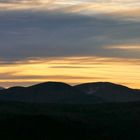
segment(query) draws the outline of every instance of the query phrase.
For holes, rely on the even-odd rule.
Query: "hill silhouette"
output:
[[[83,103],[96,102],[100,102],[99,98],[95,96],[92,96],[92,98],[87,97],[85,93],[78,90],[76,88],[64,83],[60,82],[44,82],[46,83],[42,83],[27,87],[12,87],[8,89],[2,90],[0,96],[0,100],[7,101],[17,101],[28,102],[45,103]]]
[[[5,88],[4,87],[0,87],[0,90],[4,90]]]
[[[94,103],[113,102],[125,102],[136,101],[140,101],[140,90],[132,89],[125,86],[107,82],[86,83],[74,86],[69,85],[65,83],[59,82],[46,82],[38,84],[27,87],[13,87],[6,89],[0,91],[0,100],[13,101],[31,102],[46,103],[82,103],[80,104],[87,103]]]
[[[132,89],[125,86],[112,83],[108,82],[96,82],[92,83],[88,83],[77,85],[74,87],[80,91],[84,92],[89,95],[93,95],[97,97],[99,97],[109,102],[123,102],[136,101],[140,101],[140,90]]]

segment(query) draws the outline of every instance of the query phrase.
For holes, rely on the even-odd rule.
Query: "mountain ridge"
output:
[[[0,87],[0,90],[4,90],[5,88],[4,87]]]
[[[0,91],[0,100],[16,101],[29,102],[49,103],[93,103],[112,102],[125,102],[140,101],[140,90],[130,88],[122,85],[116,84],[109,82],[99,82],[85,83],[73,86],[70,85],[62,82],[54,82],[48,81],[50,82],[46,82],[37,84],[27,87],[23,87],[17,86],[8,88]]]

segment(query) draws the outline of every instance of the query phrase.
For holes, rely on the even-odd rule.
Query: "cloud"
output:
[[[48,81],[52,80],[50,81],[64,81],[62,82],[69,80],[73,81],[74,80],[79,80],[79,81],[83,80],[87,80],[102,79],[101,77],[89,76],[91,77],[85,76],[80,76],[64,75],[37,75],[38,74],[32,75],[18,75],[17,72],[13,71],[11,73],[11,71],[9,72],[4,72],[0,73],[0,78],[1,76],[0,82],[1,86],[10,87],[15,85],[18,86],[27,86],[35,84],[41,82],[39,83]],[[75,84],[71,82],[70,84]]]
[[[32,10],[40,10],[38,9],[42,10],[41,9],[43,10],[44,8],[47,9],[47,7],[51,6],[56,0],[1,0],[0,3],[0,11],[5,11],[9,10],[7,11],[16,10],[29,10],[27,9]]]
[[[6,72],[4,73],[0,73],[0,77],[1,77],[0,81],[3,80],[12,81],[10,80],[15,81],[13,80],[18,81],[16,80],[20,81],[19,80],[23,81],[25,80],[29,81],[32,80],[30,81],[37,80],[43,80],[41,81],[45,80],[50,79],[48,80],[55,79],[64,79],[62,80],[71,79],[92,79],[96,78],[96,79],[100,77],[90,77],[80,76],[76,76],[64,75],[66,76],[62,75],[44,75],[46,76],[42,75],[16,75],[16,73],[14,72]]]
[[[106,48],[113,49],[117,49],[118,51],[118,49],[122,50],[131,51],[136,51],[134,52],[140,51],[140,46],[139,45],[137,46],[110,46]]]
[[[14,63],[2,64],[0,66],[0,78],[1,76],[0,82],[1,86],[5,86],[7,87],[15,85],[29,85],[42,82],[49,81],[61,81],[73,84],[84,83],[84,82],[103,81],[108,81],[118,83],[128,83],[130,84],[125,84],[132,87],[139,87],[139,75],[140,63],[139,59],[127,59],[129,58],[121,59],[112,58],[90,57],[54,57],[56,58],[37,59],[22,61],[19,62],[15,64]],[[118,77],[123,77],[123,80],[122,78]]]
[[[23,84],[27,85],[28,84],[41,82],[49,80],[59,80],[75,83],[97,80],[110,80],[113,82],[122,82],[135,83],[139,84],[139,71],[138,73],[140,62],[140,31],[139,24],[140,26],[139,1],[137,0],[71,0],[0,0],[0,75],[1,79],[0,82],[2,85],[9,86],[14,84],[18,85]],[[117,78],[119,77],[123,77],[123,81]],[[96,77],[97,74],[101,77]],[[62,71],[64,72],[62,76]]]
[[[88,15],[103,14],[107,14],[108,16],[113,14],[115,17],[116,19],[117,17],[120,18],[130,20],[138,20],[138,17],[140,20],[140,13],[139,15],[140,7],[139,9],[140,2],[137,0],[129,1],[131,0],[0,0],[0,9],[1,11],[12,10],[32,10],[37,11],[39,10],[44,11],[48,11],[48,10],[53,12],[54,11],[66,13],[72,13]]]
[[[81,66],[52,66],[48,68],[54,68],[57,69],[55,68],[60,69],[74,69],[87,68],[92,68],[94,67]]]
[[[140,30],[139,26],[140,22],[130,21],[124,21],[105,16],[87,16],[74,14],[43,12],[29,12],[31,11],[10,12],[6,12],[0,12],[0,59],[2,62],[5,61],[5,63],[12,63],[16,61],[26,60],[36,58],[64,57],[83,56],[81,57],[89,56],[110,57],[121,58],[125,58],[140,59],[139,50],[138,52],[135,48],[135,52],[130,53],[130,49],[120,50],[120,48],[112,49],[108,48],[108,46],[140,46]]]

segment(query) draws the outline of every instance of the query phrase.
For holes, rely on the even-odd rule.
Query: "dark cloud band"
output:
[[[97,15],[93,17],[89,16],[77,15],[62,13],[52,12],[54,13],[48,11],[44,12],[39,12],[23,11],[25,10],[17,12],[0,12],[0,59],[6,63],[12,63],[16,61],[19,61],[34,58],[40,58],[76,56],[91,56],[108,57],[140,59],[140,53],[139,48],[129,51],[131,50],[127,49],[123,50],[119,47],[112,48],[108,46],[140,46],[140,30],[139,26],[140,22],[130,21],[125,21],[105,16]]]

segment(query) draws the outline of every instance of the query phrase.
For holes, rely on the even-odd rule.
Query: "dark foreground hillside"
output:
[[[1,139],[10,140],[54,140],[58,139],[65,140],[133,140],[140,140],[140,103],[131,103],[103,104],[85,105],[51,104],[33,104],[0,102],[0,135]]]

